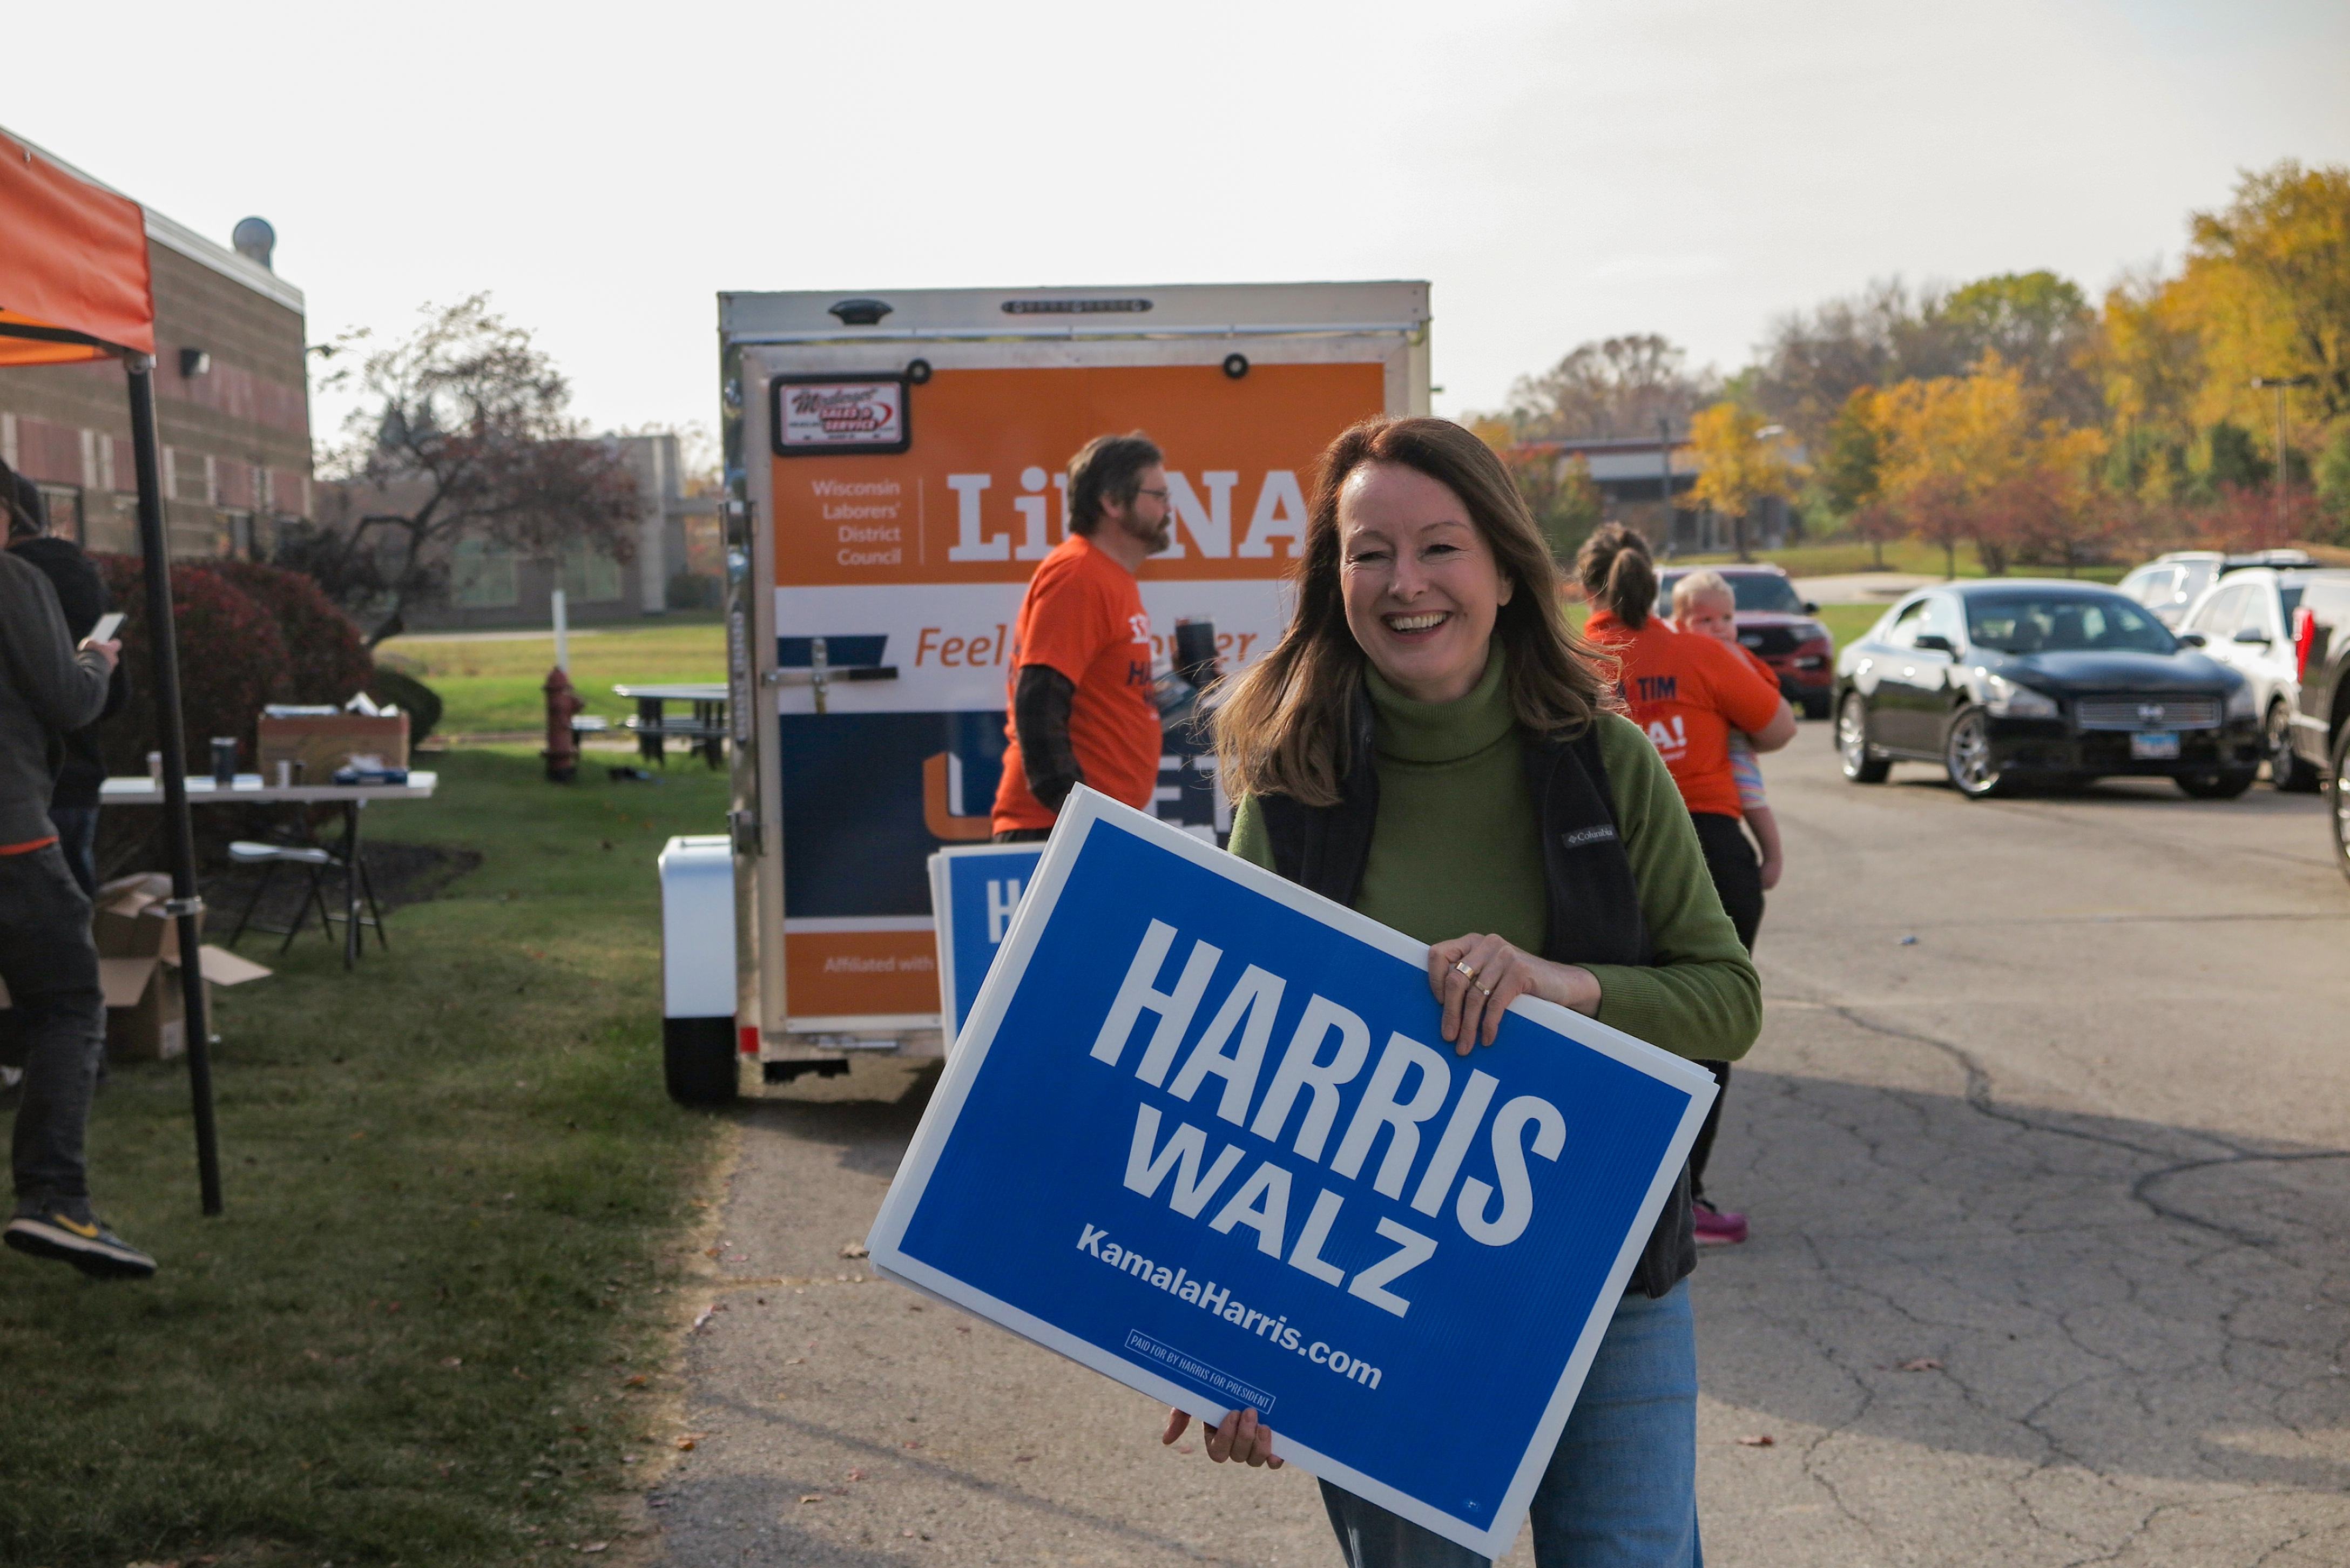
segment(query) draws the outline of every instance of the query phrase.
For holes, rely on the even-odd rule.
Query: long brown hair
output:
[[[1346,621],[1338,518],[1340,488],[1357,468],[1374,462],[1407,466],[1445,485],[1460,499],[1514,591],[1498,614],[1493,634],[1505,651],[1509,698],[1519,723],[1535,733],[1578,733],[1607,705],[1613,677],[1608,659],[1566,628],[1558,607],[1559,575],[1548,547],[1503,463],[1482,440],[1451,421],[1419,417],[1365,420],[1341,433],[1318,459],[1303,554],[1290,578],[1297,607],[1277,647],[1237,680],[1215,710],[1213,723],[1221,781],[1229,796],[1283,794],[1310,806],[1333,805],[1351,756],[1350,720],[1366,659]]]
[[[1649,618],[1658,596],[1659,580],[1646,540],[1622,524],[1610,523],[1595,529],[1578,549],[1575,565],[1578,580],[1589,602],[1608,608],[1629,630],[1639,631]]]

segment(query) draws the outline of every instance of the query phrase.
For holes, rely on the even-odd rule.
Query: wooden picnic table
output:
[[[224,789],[212,776],[192,775],[185,782],[190,807],[229,805],[291,805],[332,804],[341,808],[345,834],[335,853],[345,867],[345,964],[354,968],[359,955],[360,883],[360,813],[370,801],[430,799],[437,788],[437,773],[411,770],[406,784],[334,784],[330,783],[276,785],[266,783],[261,774],[238,774],[234,784]],[[101,786],[101,805],[161,805],[165,798],[160,781],[142,775],[106,778]]]

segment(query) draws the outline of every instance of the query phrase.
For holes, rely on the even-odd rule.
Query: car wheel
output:
[[[1838,717],[1835,736],[1845,776],[1854,783],[1877,784],[1883,783],[1889,774],[1889,761],[1873,753],[1868,739],[1868,722],[1866,700],[1858,691],[1846,693]]]
[[[2264,746],[2272,784],[2277,790],[2296,793],[2309,793],[2318,788],[2317,771],[2298,755],[2293,745],[2291,714],[2288,705],[2281,700],[2272,703],[2264,725]]]
[[[1810,721],[1821,721],[1830,717],[1831,699],[1827,693],[1806,693],[1802,701],[1803,717]]]
[[[2257,776],[2257,769],[2241,769],[2208,774],[2178,775],[2175,781],[2182,792],[2193,798],[2222,800],[2237,798],[2250,789]]]
[[[1951,722],[1946,736],[1945,752],[1946,771],[1954,787],[1970,799],[1987,798],[2003,793],[2008,784],[1995,759],[1989,736],[1987,716],[1980,707],[1970,706],[1961,709]]]
[[[2332,754],[2330,788],[2332,829],[2338,862],[2346,877],[2350,877],[2350,724],[2345,724],[2334,743]]]

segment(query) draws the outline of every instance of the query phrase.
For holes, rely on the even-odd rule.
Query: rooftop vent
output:
[[[239,254],[266,268],[274,270],[272,258],[276,237],[273,226],[262,217],[249,216],[236,223],[232,236],[234,247]]]

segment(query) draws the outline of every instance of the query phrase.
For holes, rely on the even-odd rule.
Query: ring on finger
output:
[[[1490,999],[1493,993],[1493,988],[1480,984],[1473,986],[1481,994]]]
[[[1477,973],[1477,970],[1466,964],[1465,961],[1456,961],[1451,968],[1468,979],[1473,983]]]

